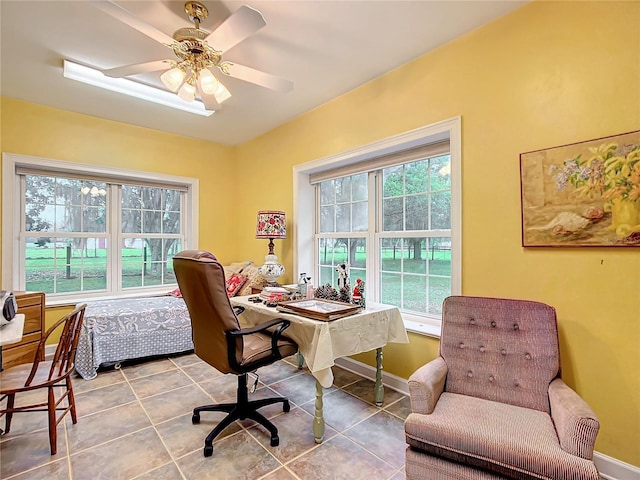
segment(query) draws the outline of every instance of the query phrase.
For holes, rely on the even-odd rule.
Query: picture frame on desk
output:
[[[287,301],[278,303],[277,310],[286,313],[290,313],[322,321],[331,321],[358,313],[362,310],[362,306],[324,299],[314,298],[312,299],[304,299]]]

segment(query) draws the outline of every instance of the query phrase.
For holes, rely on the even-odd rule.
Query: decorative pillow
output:
[[[245,275],[237,273],[233,273],[226,281],[226,288],[228,297],[232,297],[237,295],[240,290],[249,278]]]
[[[242,270],[242,274],[248,277],[247,281],[238,294],[238,296],[250,295],[252,294],[251,287],[261,288],[266,284],[266,280],[258,273],[258,268],[260,268],[252,263]]]
[[[176,297],[181,298],[182,298],[182,295],[179,287],[169,292],[168,293],[167,295]]]

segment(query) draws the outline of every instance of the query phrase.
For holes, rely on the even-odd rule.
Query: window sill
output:
[[[420,317],[413,315],[402,313],[405,326],[408,332],[424,335],[439,339],[441,335],[441,326],[440,322],[432,319]]]
[[[144,291],[109,293],[89,295],[79,293],[74,296],[54,297],[46,297],[46,307],[60,307],[69,306],[74,307],[78,304],[93,301],[118,299],[129,298],[141,298],[163,296],[167,295],[171,291],[178,287],[175,285],[165,285],[160,288],[155,288]]]

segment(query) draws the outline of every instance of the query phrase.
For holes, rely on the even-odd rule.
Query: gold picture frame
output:
[[[630,247],[640,246],[640,130],[557,147],[520,154],[522,233],[522,246],[527,247],[620,246]]]
[[[359,305],[352,304],[324,299],[314,298],[312,299],[304,299],[287,301],[278,303],[277,310],[286,313],[290,313],[322,321],[329,321],[334,320],[359,313],[362,309]]]

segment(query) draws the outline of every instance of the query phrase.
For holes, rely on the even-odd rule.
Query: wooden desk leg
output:
[[[323,391],[322,386],[316,378],[316,391],[315,412],[313,424],[313,430],[315,442],[319,444],[322,443],[324,435],[325,429],[325,424],[323,416]]]
[[[298,368],[299,370],[303,368],[304,361],[304,357],[300,351],[299,350],[297,354],[297,358]]]
[[[382,382],[382,369],[383,371],[382,362],[383,357],[382,352],[382,348],[376,348],[376,379],[374,388],[374,392],[375,404],[380,407],[383,405],[384,397],[384,390]]]

